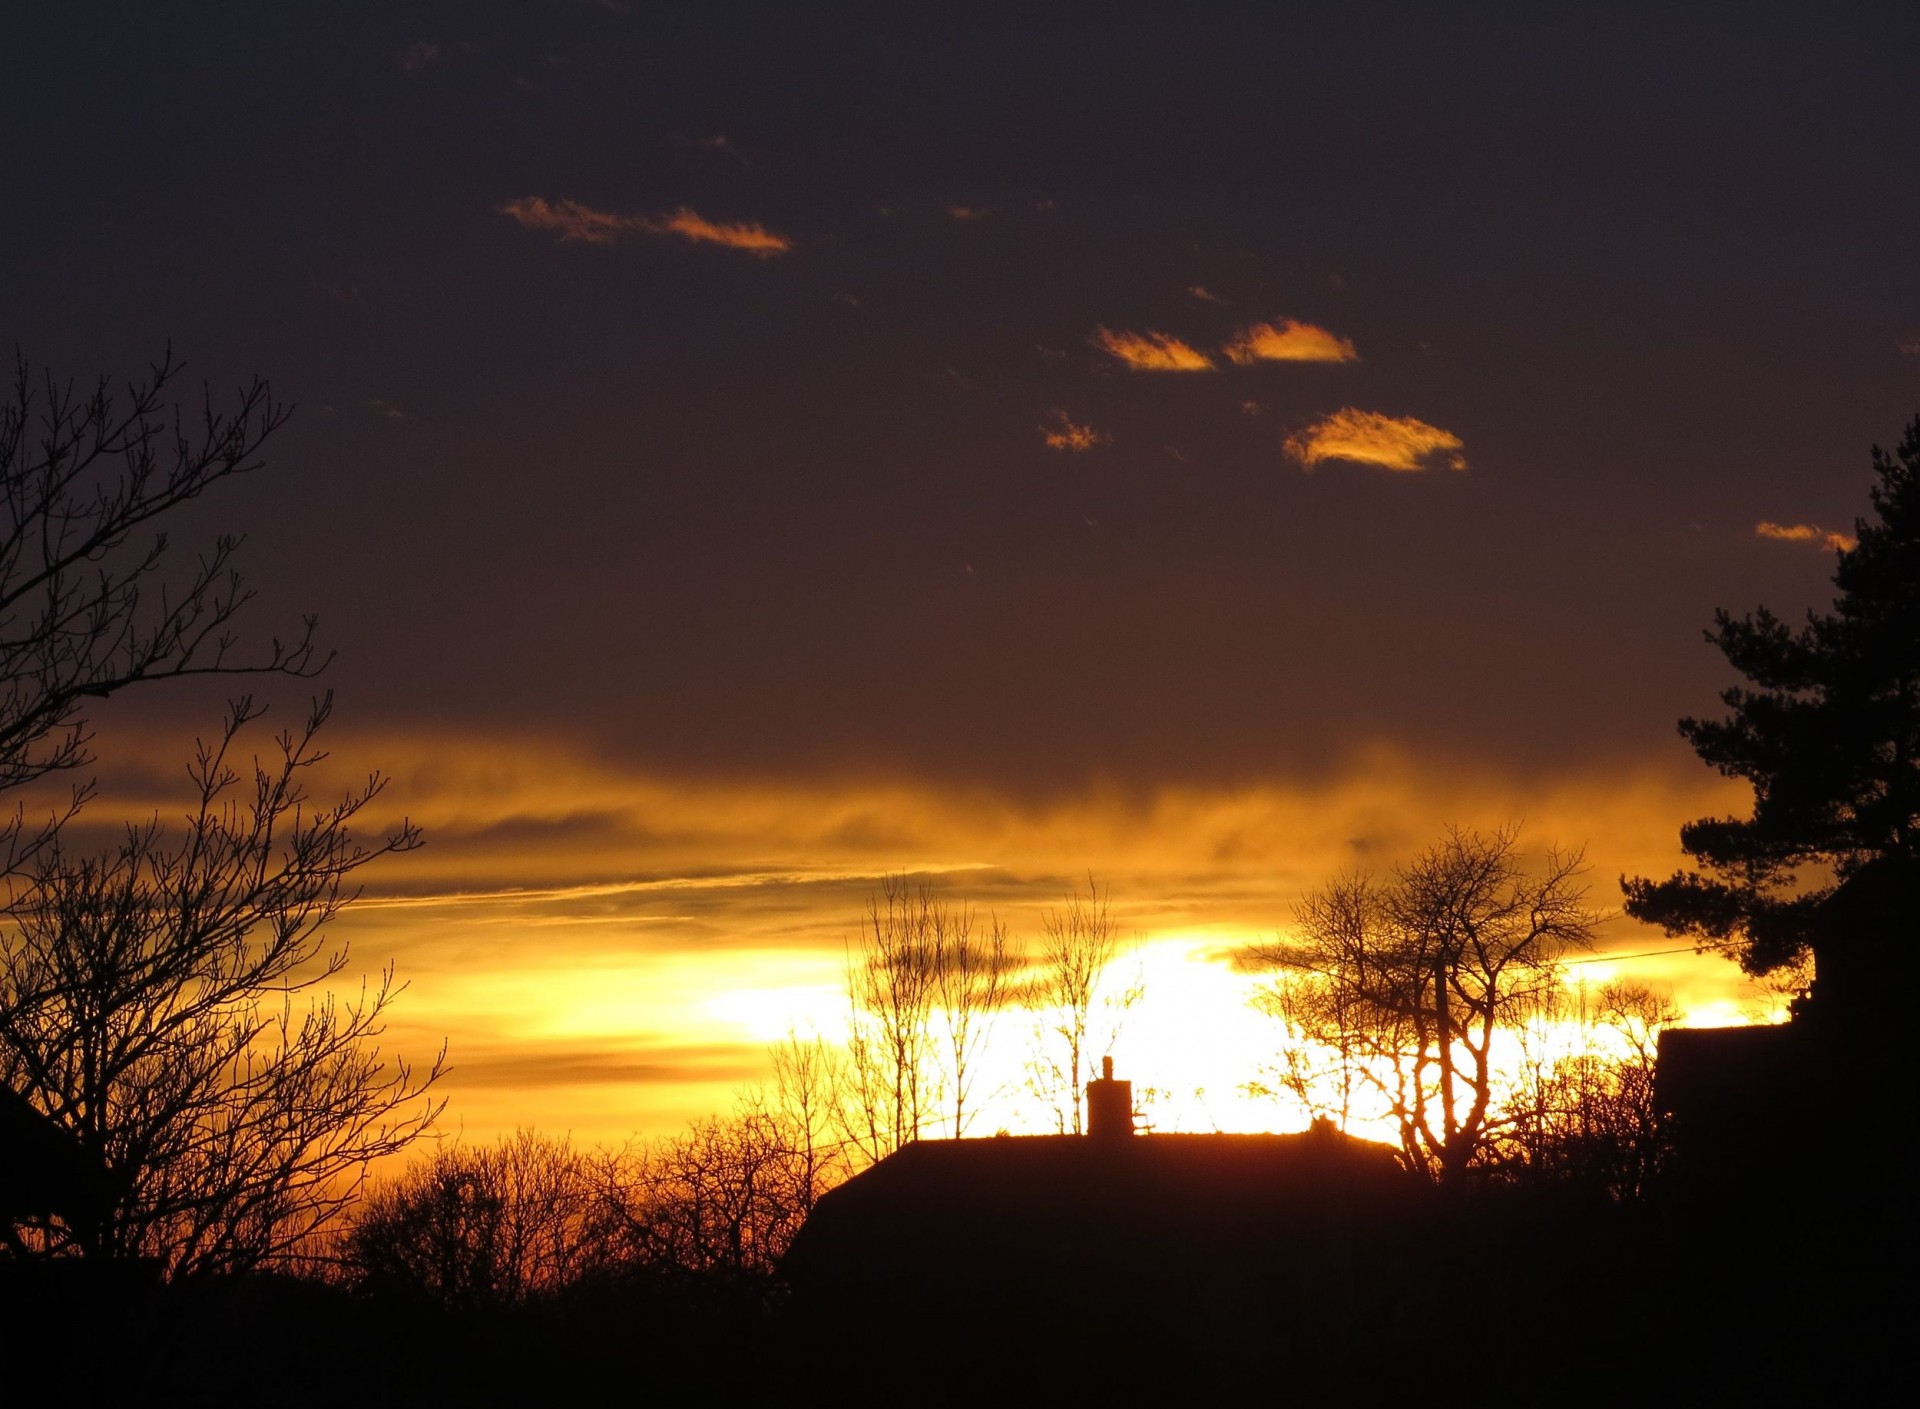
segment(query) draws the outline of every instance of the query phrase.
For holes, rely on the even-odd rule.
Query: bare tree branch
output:
[[[1512,1029],[1560,986],[1562,955],[1588,946],[1597,917],[1584,906],[1581,855],[1552,849],[1537,870],[1528,871],[1517,853],[1517,830],[1508,826],[1489,836],[1456,829],[1383,883],[1364,875],[1345,876],[1307,898],[1296,912],[1297,940],[1270,946],[1263,956],[1288,976],[1268,994],[1267,1007],[1284,1017],[1296,1037],[1333,1057],[1344,1117],[1358,1088],[1368,1088],[1397,1123],[1406,1161],[1446,1183],[1458,1182],[1485,1153],[1501,1115],[1497,1105],[1496,1034]],[[1295,1073],[1300,1083],[1319,1078],[1304,1056]]]
[[[1083,1133],[1084,1086],[1091,1075],[1094,1055],[1105,1055],[1117,1039],[1121,1016],[1142,997],[1138,982],[1115,991],[1107,981],[1108,972],[1122,945],[1111,916],[1109,896],[1089,874],[1087,895],[1070,892],[1063,907],[1050,910],[1044,918],[1034,981],[1027,994],[1028,1003],[1039,1015],[1039,1029],[1029,1077],[1035,1094],[1049,1105],[1062,1132]],[[1104,1008],[1106,1023],[1096,1023]]]
[[[290,414],[260,379],[239,390],[230,410],[217,410],[209,392],[191,420],[168,402],[168,389],[183,370],[170,351],[118,397],[103,378],[84,394],[17,359],[10,399],[0,407],[0,792],[62,770],[82,768],[91,760],[87,703],[151,681],[208,675],[314,675],[327,664],[309,617],[298,633],[248,657],[240,654],[233,623],[253,594],[232,565],[241,540],[223,536],[179,571],[161,521],[214,486],[260,466],[259,450]],[[25,866],[85,797],[84,785],[70,808],[35,828],[19,812],[0,826],[0,863],[9,877]]]
[[[279,734],[276,759],[242,768],[231,760],[237,738],[259,711],[249,698],[235,701],[219,738],[201,745],[191,768],[197,802],[177,837],[157,819],[129,825],[118,848],[100,856],[71,856],[53,837],[0,934],[0,1076],[65,1128],[111,1173],[114,1206],[83,1252],[158,1258],[174,1273],[245,1269],[294,1248],[353,1201],[369,1162],[401,1150],[433,1122],[441,1106],[427,1095],[442,1070],[439,1058],[425,1071],[382,1056],[378,1043],[389,1005],[401,990],[389,966],[348,999],[334,992],[349,955],[326,944],[325,929],[359,893],[352,877],[369,861],[420,845],[420,831],[405,821],[383,836],[363,840],[351,825],[386,784],[378,774],[330,803],[310,798],[305,781],[326,755],[315,741],[332,708],[324,696],[299,730]],[[73,1239],[49,1226],[42,1241],[48,1252]]]

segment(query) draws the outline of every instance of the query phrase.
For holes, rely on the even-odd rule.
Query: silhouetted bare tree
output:
[[[365,1291],[419,1296],[459,1310],[511,1306],[562,1290],[616,1262],[618,1220],[592,1162],[573,1151],[570,1142],[523,1130],[490,1146],[445,1145],[398,1177],[377,1187],[356,1211],[343,1248],[349,1277]]]
[[[927,884],[911,885],[903,875],[885,878],[880,893],[871,899],[859,946],[848,955],[849,1030],[840,1109],[843,1133],[865,1161],[874,1162],[916,1138],[938,1118],[958,1137],[966,1131],[980,1057],[996,1017],[1011,993],[1013,963],[1007,929],[993,916],[982,927],[971,905],[945,900]]]
[[[1064,906],[1046,913],[1035,972],[1026,999],[1039,1015],[1036,1051],[1030,1069],[1034,1092],[1052,1108],[1060,1130],[1077,1134],[1083,1131],[1084,1087],[1091,1074],[1094,1056],[1104,1054],[1117,1037],[1121,1015],[1138,1001],[1142,992],[1137,982],[1117,989],[1109,983],[1109,969],[1120,951],[1120,940],[1111,918],[1110,898],[1090,875],[1087,895],[1069,893]],[[1107,1021],[1098,1021],[1103,1007]]]
[[[510,1306],[563,1291],[591,1278],[696,1279],[717,1287],[762,1288],[816,1202],[844,1169],[832,1147],[809,1149],[797,1141],[794,1121],[748,1096],[732,1114],[697,1119],[679,1136],[632,1144],[622,1150],[577,1153],[569,1143],[525,1131],[487,1147],[446,1146],[373,1192],[354,1216],[342,1253],[351,1279],[369,1292],[413,1294],[459,1309]]]
[[[844,1174],[845,1164],[833,1147],[803,1145],[804,1130],[791,1119],[748,1095],[732,1114],[695,1120],[682,1135],[631,1147],[601,1162],[601,1188],[619,1237],[620,1257],[628,1268],[755,1283],[768,1278],[817,1201]]]
[[[420,842],[410,823],[365,840],[352,825],[384,785],[378,774],[329,804],[310,799],[305,780],[325,757],[316,740],[332,706],[318,701],[302,729],[280,734],[276,760],[236,763],[236,740],[257,711],[249,700],[236,701],[217,742],[201,745],[190,771],[196,801],[178,834],[154,820],[129,827],[119,847],[103,856],[70,856],[56,836],[47,839],[0,935],[0,1077],[73,1135],[109,1171],[112,1209],[83,1239],[50,1223],[39,1230],[41,1250],[157,1258],[173,1273],[244,1270],[292,1249],[353,1201],[368,1162],[400,1150],[432,1122],[439,1108],[426,1094],[438,1074],[383,1057],[377,1045],[396,988],[390,968],[345,1001],[331,992],[349,960],[346,948],[328,948],[325,928],[356,895],[351,878],[367,863]]]
[[[1525,1056],[1517,1082],[1505,1102],[1505,1118],[1497,1143],[1496,1157],[1520,1178],[1589,1188],[1623,1204],[1645,1198],[1671,1157],[1668,1135],[1653,1095],[1658,1034],[1682,1018],[1670,995],[1643,984],[1619,982],[1597,990],[1561,988],[1546,996],[1523,1034]]]
[[[217,410],[209,395],[191,416],[168,404],[169,389],[182,369],[169,353],[117,398],[105,377],[83,392],[18,362],[9,400],[0,407],[0,792],[90,762],[86,704],[149,682],[199,675],[310,674],[320,668],[310,617],[299,634],[243,659],[232,626],[252,594],[232,567],[241,540],[221,536],[190,565],[178,571],[165,526],[169,516],[222,481],[258,468],[260,448],[288,414],[259,379],[240,391],[230,410]],[[0,873],[11,877],[82,803],[90,790],[83,783],[39,825],[29,825],[23,811],[0,823]]]
[[[1359,1060],[1368,1040],[1360,1027],[1375,1017],[1354,986],[1329,983],[1316,971],[1282,967],[1280,973],[1255,995],[1255,1006],[1281,1023],[1285,1034],[1277,1062],[1248,1087],[1256,1094],[1282,1096],[1296,1104],[1310,1120],[1331,1120],[1344,1131],[1355,1116],[1354,1104],[1362,1083]],[[1374,889],[1364,876],[1347,875],[1306,896],[1295,910],[1296,930],[1319,937],[1324,944],[1342,953],[1364,953],[1369,925],[1376,923]],[[1284,964],[1283,956],[1270,948],[1261,952],[1267,963]]]
[[[841,1133],[845,1127],[845,1072],[840,1055],[818,1036],[804,1037],[792,1033],[770,1051],[775,1081],[769,1109],[783,1141],[796,1163],[794,1182],[802,1200],[801,1218],[809,1214],[818,1195],[843,1180],[848,1172],[847,1145]]]
[[[1371,1087],[1398,1124],[1407,1161],[1445,1183],[1456,1183],[1482,1155],[1498,1115],[1495,1037],[1531,1013],[1560,983],[1559,960],[1568,949],[1588,946],[1596,917],[1585,906],[1580,853],[1549,850],[1541,869],[1530,873],[1517,854],[1515,829],[1504,828],[1489,836],[1456,829],[1382,884],[1364,876],[1349,877],[1303,903],[1296,920],[1296,938],[1267,947],[1263,957],[1299,977],[1292,991],[1290,1017],[1303,1037],[1340,1056],[1345,1079]]]
[[[931,913],[935,996],[942,1026],[944,1067],[943,1086],[951,1106],[953,1138],[965,1135],[971,1113],[968,1106],[978,1071],[978,1061],[1011,988],[1011,958],[1007,928],[995,917],[989,917],[984,934],[975,935],[975,913],[966,905],[945,906],[936,902]]]
[[[684,1271],[733,1275],[767,1275],[798,1229],[819,1190],[808,1186],[804,1167],[765,1111],[746,1111],[729,1118],[711,1117],[694,1122],[682,1136],[651,1145],[625,1181],[641,1197],[633,1221],[648,1261]]]
[[[939,975],[937,930],[944,921],[930,887],[909,885],[904,875],[885,878],[880,894],[871,898],[858,949],[850,948],[846,966],[849,1003],[846,1118],[848,1138],[869,1163],[918,1138],[936,1106],[939,1088],[933,1025]]]
[[[81,780],[60,801],[41,793],[0,822],[0,1077],[79,1140],[89,1162],[106,1162],[117,1181],[114,1215],[86,1232],[43,1219],[29,1242],[40,1251],[76,1246],[160,1254],[179,1265],[243,1263],[295,1237],[309,1214],[338,1205],[333,1190],[353,1151],[386,1117],[375,1109],[394,1091],[362,1045],[391,992],[383,986],[356,1005],[266,1016],[268,1000],[291,1001],[285,979],[306,962],[310,919],[340,900],[340,876],[382,851],[412,844],[412,831],[369,849],[344,842],[343,824],[359,804],[300,818],[263,792],[250,822],[215,798],[232,786],[203,777],[202,808],[180,850],[170,852],[157,826],[134,827],[116,855],[83,861],[58,850],[60,831],[90,797],[93,785]],[[196,676],[311,675],[323,667],[310,617],[296,635],[243,655],[233,626],[252,593],[233,568],[241,540],[222,535],[188,563],[169,547],[168,521],[205,492],[260,465],[260,449],[288,414],[258,378],[221,409],[206,392],[188,412],[169,401],[182,368],[170,353],[117,395],[105,377],[82,389],[18,362],[0,417],[0,790],[17,789],[91,762],[88,704],[138,686]],[[305,1097],[293,1101],[286,1073],[304,1071]],[[278,781],[294,786],[301,768],[290,758]],[[254,1016],[232,1025],[243,992]],[[227,1084],[217,1112],[206,1093]]]

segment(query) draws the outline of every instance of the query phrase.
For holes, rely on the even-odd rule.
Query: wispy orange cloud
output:
[[[1208,357],[1187,343],[1169,334],[1150,331],[1141,334],[1128,331],[1114,332],[1101,325],[1090,338],[1092,345],[1126,364],[1131,370],[1191,372],[1210,370],[1214,365]]]
[[[527,229],[557,232],[563,240],[577,240],[597,244],[611,244],[623,233],[634,231],[652,231],[656,227],[644,218],[597,210],[574,200],[549,201],[537,196],[527,196],[503,204],[497,209]]]
[[[497,209],[526,228],[557,232],[563,240],[576,240],[596,244],[612,244],[625,233],[672,234],[696,243],[713,243],[764,258],[790,250],[792,241],[755,222],[719,223],[708,220],[686,206],[664,217],[656,218],[599,210],[573,200],[548,201],[535,195],[505,203]]]
[[[1761,521],[1755,525],[1755,536],[1780,541],[1817,543],[1836,552],[1852,550],[1858,544],[1853,536],[1808,523],[1785,525],[1769,521]]]
[[[1037,427],[1048,448],[1069,452],[1083,452],[1110,442],[1110,436],[1091,427],[1074,422],[1065,411],[1057,409],[1050,413],[1049,422]]]
[[[947,214],[954,220],[962,222],[972,222],[986,219],[990,212],[986,209],[981,207],[973,207],[961,204],[950,204],[947,208]]]
[[[1324,362],[1339,363],[1358,361],[1358,353],[1352,342],[1315,325],[1286,318],[1271,322],[1258,323],[1241,330],[1223,349],[1226,356],[1237,364],[1245,365],[1260,361]]]
[[[786,252],[792,248],[791,240],[754,222],[718,223],[709,221],[687,207],[682,207],[660,223],[658,228],[697,243],[713,243],[764,258]]]
[[[1462,439],[1450,432],[1411,417],[1397,417],[1346,407],[1299,432],[1284,443],[1287,453],[1309,469],[1328,459],[1375,465],[1398,472],[1416,472],[1438,467],[1465,470]]]

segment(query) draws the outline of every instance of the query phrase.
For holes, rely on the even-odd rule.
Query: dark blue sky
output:
[[[1714,607],[1820,603],[1831,561],[1818,546],[1757,538],[1759,521],[1843,528],[1864,508],[1870,442],[1890,443],[1920,406],[1920,113],[1915,6],[1285,6],[1156,17],[1159,6],[1003,7],[917,18],[886,8],[550,3],[13,6],[0,21],[0,336],[64,375],[133,374],[168,342],[218,388],[260,372],[297,408],[259,475],[202,507],[189,530],[243,529],[263,628],[310,609],[338,649],[342,718],[380,729],[545,732],[644,770],[693,775],[904,775],[1023,791],[1308,775],[1375,741],[1517,773],[1675,754],[1674,717],[1711,708],[1725,670],[1699,636]],[[1215,351],[1240,328],[1289,317],[1352,341],[1358,362],[1230,364],[1199,374],[1133,372],[1089,342],[1098,328],[1163,333]],[[1343,407],[1421,421],[1460,438],[1467,469],[1403,473],[1333,460],[1305,470],[1282,444]],[[529,196],[627,219],[611,243],[567,240],[501,213]],[[791,247],[768,258],[662,230],[676,211],[777,232]],[[1059,414],[1108,438],[1081,454],[1049,448],[1039,430]]]

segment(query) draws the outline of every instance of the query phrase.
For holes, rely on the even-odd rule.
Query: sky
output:
[[[450,1041],[449,1119],[476,1133],[528,1123],[598,1138],[670,1128],[763,1073],[765,1041],[836,1020],[842,947],[882,875],[910,871],[1034,934],[1043,910],[1092,873],[1142,947],[1151,993],[1119,1049],[1136,1081],[1225,1098],[1258,1047],[1234,953],[1285,928],[1297,897],[1347,867],[1390,868],[1454,823],[1586,848],[1596,905],[1617,908],[1617,878],[1675,866],[1679,822],[1743,802],[1674,732],[1732,682],[1702,633],[1716,608],[1825,606],[1834,545],[1866,508],[1869,456],[1920,411],[1920,122],[1909,76],[1920,20],[1912,6],[1412,5],[939,7],[341,2],[12,7],[3,25],[0,336],[58,376],[133,378],[169,345],[217,395],[260,374],[294,410],[255,474],[196,505],[172,529],[180,547],[242,531],[255,640],[319,614],[342,773],[388,773],[379,815],[420,821],[428,845],[373,869],[339,936],[410,981],[389,1038],[413,1054]],[[95,824],[173,807],[192,738],[218,721],[219,691],[175,691],[104,708]],[[1739,1013],[1738,973],[1720,959],[1664,954],[1592,967],[1670,982],[1704,1018]],[[1603,954],[1669,949],[1660,933],[1611,918]],[[1195,1099],[1179,1119],[1246,1123]]]

